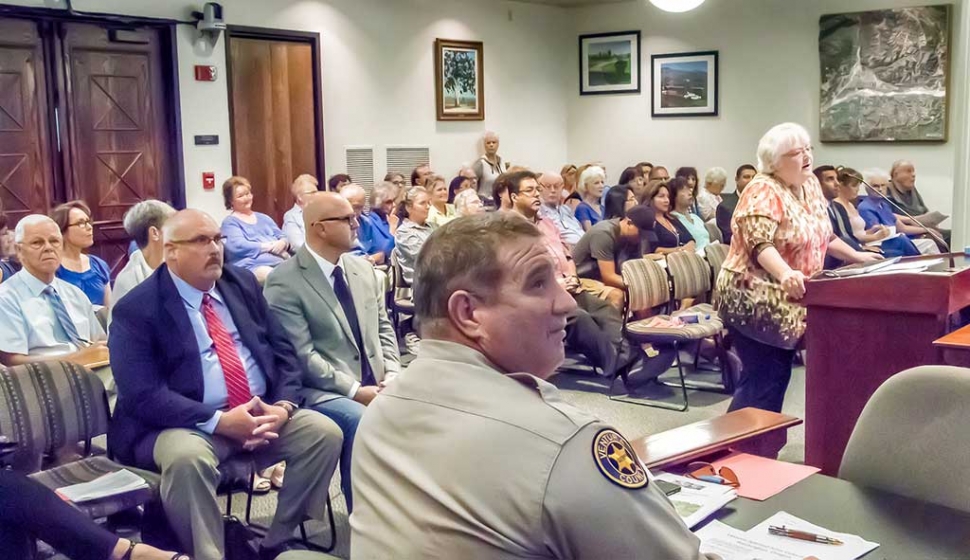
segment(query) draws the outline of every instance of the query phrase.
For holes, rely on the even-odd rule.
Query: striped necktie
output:
[[[202,300],[202,311],[206,324],[208,333],[213,342],[218,360],[223,371],[227,393],[228,405],[230,409],[248,402],[252,397],[248,378],[230,333],[214,309],[211,296],[205,293]]]
[[[72,319],[69,314],[63,301],[52,285],[48,285],[42,292],[49,301],[57,319],[63,330],[72,344],[80,346],[83,342]]]

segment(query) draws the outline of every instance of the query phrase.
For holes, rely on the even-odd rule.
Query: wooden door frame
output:
[[[161,71],[164,79],[165,99],[160,101],[164,104],[170,119],[166,147],[171,162],[174,182],[171,191],[172,205],[178,210],[186,207],[186,190],[180,102],[179,63],[177,48],[177,25],[186,23],[176,20],[123,15],[80,12],[70,13],[67,9],[39,8],[0,4],[0,17],[5,17],[32,20],[43,26],[58,22],[82,23],[120,27],[152,27],[158,29],[165,43],[160,47],[163,54]],[[67,183],[65,173],[57,147],[57,129],[53,119],[48,119],[48,142],[54,164],[53,174],[57,183],[58,195],[64,196]],[[65,91],[54,92],[54,87],[48,86],[48,103],[53,103],[55,94],[66,95]],[[68,123],[68,115],[62,115],[59,120]],[[45,71],[49,71],[49,61],[45,60]],[[52,198],[52,205],[63,202]],[[54,55],[45,51],[45,56],[50,57]]]
[[[254,39],[271,40],[309,44],[311,48],[311,56],[314,105],[314,127],[316,138],[314,149],[316,156],[316,176],[321,184],[325,183],[325,161],[323,121],[320,34],[316,32],[309,32],[257,27],[229,25],[225,34],[226,73],[227,87],[227,101],[229,106],[230,134],[232,140],[235,136],[235,124],[233,112],[233,87],[231,57],[231,39]],[[237,165],[235,149],[231,149],[231,154],[233,174],[237,174]]]

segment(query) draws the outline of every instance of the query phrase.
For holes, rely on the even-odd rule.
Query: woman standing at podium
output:
[[[805,293],[805,280],[822,270],[826,251],[844,262],[864,262],[878,260],[878,255],[854,250],[834,235],[826,209],[826,201],[814,173],[811,140],[806,130],[798,124],[784,123],[774,127],[761,138],[757,152],[759,172],[743,191],[731,223],[732,237],[730,249],[717,280],[719,314],[731,332],[743,369],[729,410],[752,407],[780,413],[791,375],[793,357],[805,331],[806,309],[800,302]],[[787,440],[785,431],[777,431],[763,438],[747,451],[775,458]]]

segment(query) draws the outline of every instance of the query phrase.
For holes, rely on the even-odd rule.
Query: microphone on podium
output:
[[[838,166],[835,171],[840,175],[845,175],[859,181],[880,197],[888,202],[894,208],[907,217],[914,221],[919,227],[923,228],[927,235],[940,244],[946,249],[946,253],[952,253],[949,244],[938,234],[904,209],[893,200],[871,185],[860,176],[849,173],[844,173],[846,168],[843,166]],[[951,268],[953,265],[953,258],[950,256]]]

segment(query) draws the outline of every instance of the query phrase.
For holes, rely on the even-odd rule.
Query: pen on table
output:
[[[779,527],[775,526],[769,526],[769,534],[824,544],[837,545],[845,544],[837,539],[799,530],[789,529],[784,526]]]

